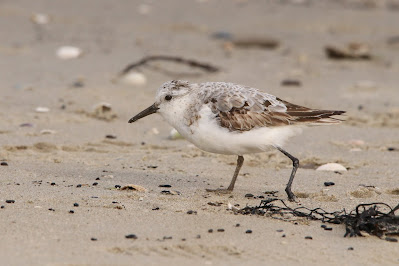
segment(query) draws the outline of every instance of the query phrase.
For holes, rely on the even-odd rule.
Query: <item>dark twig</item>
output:
[[[170,61],[178,63],[185,64],[191,67],[200,68],[210,73],[219,71],[219,68],[211,65],[209,64],[203,63],[193,60],[183,58],[175,56],[159,55],[155,55],[157,56],[149,56],[145,57],[137,62],[130,64],[123,69],[120,73],[120,76],[125,74],[131,70],[140,66],[142,66],[146,64],[151,61]]]

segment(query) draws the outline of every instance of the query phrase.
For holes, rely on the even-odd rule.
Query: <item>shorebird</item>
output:
[[[156,94],[155,103],[129,120],[132,123],[153,113],[158,113],[186,139],[202,150],[214,153],[238,156],[236,168],[228,189],[206,189],[210,191],[225,193],[232,192],[240,170],[243,164],[245,154],[264,152],[274,147],[289,158],[294,165],[285,190],[290,201],[294,201],[295,196],[291,189],[294,178],[299,165],[299,160],[282,148],[287,139],[301,132],[302,127],[308,125],[336,124],[343,121],[336,117],[346,112],[344,111],[313,109],[290,103],[270,94],[251,87],[231,83],[219,82],[191,83],[187,81],[177,80],[172,80],[161,85]]]

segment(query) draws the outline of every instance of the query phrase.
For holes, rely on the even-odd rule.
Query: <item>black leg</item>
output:
[[[206,191],[210,192],[214,192],[223,194],[227,194],[232,192],[234,188],[235,183],[240,170],[242,166],[244,161],[244,157],[242,156],[238,156],[237,161],[237,165],[232,179],[228,188],[226,189],[206,189]]]
[[[226,190],[233,191],[236,180],[240,170],[242,166],[244,161],[244,157],[242,156],[238,156],[237,160],[237,164],[233,177],[229,186]]]
[[[288,198],[290,201],[294,201],[295,200],[295,196],[293,192],[292,193],[291,188],[298,166],[299,168],[299,160],[281,148],[280,147],[276,147],[277,149],[285,155],[292,160],[293,164],[293,168],[291,173],[290,178],[285,190],[288,196]]]

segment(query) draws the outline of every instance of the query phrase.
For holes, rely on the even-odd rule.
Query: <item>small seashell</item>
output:
[[[40,131],[40,134],[44,135],[49,134],[54,134],[57,132],[54,130],[48,129],[44,129]]]
[[[35,111],[39,113],[45,113],[50,111],[50,109],[46,107],[40,107],[40,106],[36,108]]]
[[[83,52],[80,48],[72,46],[62,46],[57,49],[56,52],[57,57],[64,60],[73,59],[77,58],[81,56]]]
[[[170,131],[169,138],[169,139],[173,140],[182,139],[183,139],[183,138],[178,131],[174,128]]]
[[[124,75],[123,75],[121,80],[124,84],[132,86],[143,86],[147,84],[147,79],[145,75],[141,73],[132,71]]]
[[[37,14],[33,14],[31,17],[32,22],[33,22],[39,25],[44,25],[49,23],[50,22],[50,18],[47,14],[39,13],[35,13]]]
[[[348,143],[351,145],[356,146],[361,146],[365,145],[365,142],[362,140],[356,139],[352,139],[354,140],[350,140]]]
[[[341,164],[335,163],[328,163],[323,165],[322,165],[317,168],[316,171],[347,171],[347,169],[343,166]]]
[[[143,15],[148,15],[146,14],[150,13],[151,9],[151,6],[147,4],[141,4],[140,6],[139,4],[138,11],[139,13]]]
[[[157,135],[160,133],[158,129],[156,128],[152,128],[150,131],[152,134]]]

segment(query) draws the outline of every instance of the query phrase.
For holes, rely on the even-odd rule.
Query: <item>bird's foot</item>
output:
[[[207,192],[211,192],[219,194],[230,194],[232,191],[232,189],[223,189],[219,188],[217,189],[206,189]]]
[[[286,188],[287,197],[288,195],[288,200],[292,202],[296,202],[296,197],[293,192],[289,189],[288,191]]]

